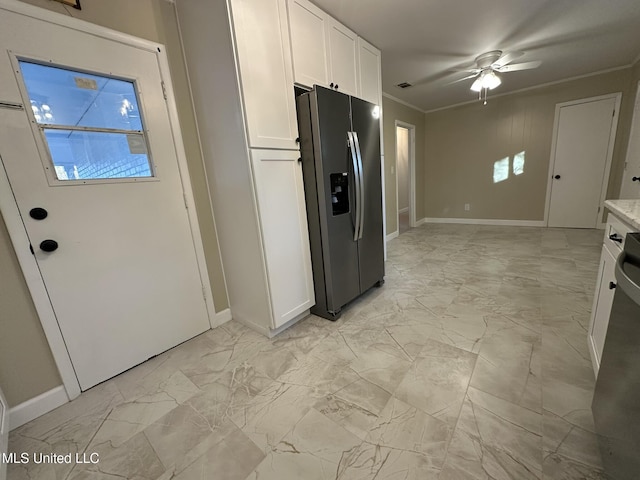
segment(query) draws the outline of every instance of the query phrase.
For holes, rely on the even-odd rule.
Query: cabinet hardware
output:
[[[615,233],[610,235],[609,234],[609,239],[613,241],[618,243],[622,243],[623,240],[624,239],[617,234]]]
[[[609,289],[613,290],[614,289],[615,289],[617,285],[612,281],[610,281],[609,284]]]

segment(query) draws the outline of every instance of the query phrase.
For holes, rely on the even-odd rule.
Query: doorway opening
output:
[[[415,126],[398,121],[396,121],[396,203],[397,225],[397,234],[401,235],[414,227],[416,222],[415,207]]]

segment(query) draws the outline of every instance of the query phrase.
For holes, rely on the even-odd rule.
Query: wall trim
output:
[[[422,113],[427,113],[426,111],[407,102],[389,94],[383,91],[382,96],[401,104],[408,107],[418,111]]]
[[[47,413],[64,404],[69,402],[69,398],[66,393],[64,385],[61,385],[52,389],[9,409],[9,429],[13,430]]]
[[[216,313],[212,318],[212,328],[215,328],[224,324],[231,320],[232,320],[232,311],[228,308]]]
[[[399,236],[399,230],[397,230],[387,235],[386,236],[386,242],[388,242]]]
[[[504,226],[542,227],[546,226],[544,220],[537,221],[529,220],[512,220],[490,219],[455,218],[425,218],[420,221],[424,223],[457,224],[481,225]]]
[[[422,225],[426,223],[427,223],[427,218],[422,218],[418,220],[417,219],[415,226],[417,227]]]
[[[545,83],[538,85],[524,88],[504,93],[491,95],[489,98],[497,98],[520,93],[534,90],[560,84],[594,76],[605,74],[624,69],[632,68],[635,64],[623,65],[625,66],[616,67],[599,71],[568,78]],[[447,106],[425,111],[423,112],[427,114],[449,109],[471,104],[479,102],[476,99]]]

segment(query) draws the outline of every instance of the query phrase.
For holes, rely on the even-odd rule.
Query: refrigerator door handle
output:
[[[358,136],[357,132],[353,131],[353,138],[356,149],[356,155],[358,160],[359,168],[360,194],[360,201],[359,201],[361,213],[360,216],[360,222],[358,239],[361,239],[363,234],[364,220],[364,214],[366,207],[365,202],[364,176],[362,158]]]
[[[354,138],[354,133],[349,131],[347,135],[353,166],[354,174],[355,196],[356,218],[354,228],[354,241],[357,241],[359,237],[359,225],[360,227],[362,213],[361,208],[361,185],[360,178],[361,176],[359,166],[357,159],[356,148]]]

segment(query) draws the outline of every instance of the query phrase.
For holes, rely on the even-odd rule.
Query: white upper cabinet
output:
[[[295,82],[310,87],[316,84],[329,86],[329,63],[327,45],[327,22],[328,16],[321,10],[306,0],[289,0],[288,5],[293,63]]]
[[[381,51],[363,39],[358,37],[357,41],[359,74],[359,86],[360,98],[377,105],[381,106],[382,102],[381,60]]]
[[[293,88],[293,73],[291,59],[291,49],[285,0],[231,0],[232,14],[245,113],[250,147],[263,148],[298,149],[295,140],[298,135],[294,93]]]
[[[329,41],[330,77],[330,81],[338,91],[351,95],[359,97],[358,80],[357,35],[352,31],[332,18],[330,16],[327,23],[329,31],[328,37]]]
[[[358,44],[358,35],[353,32],[307,0],[288,0],[288,10],[294,74],[295,82],[306,87],[311,87],[316,84],[331,88],[337,85],[337,91],[360,97],[360,86]]]

